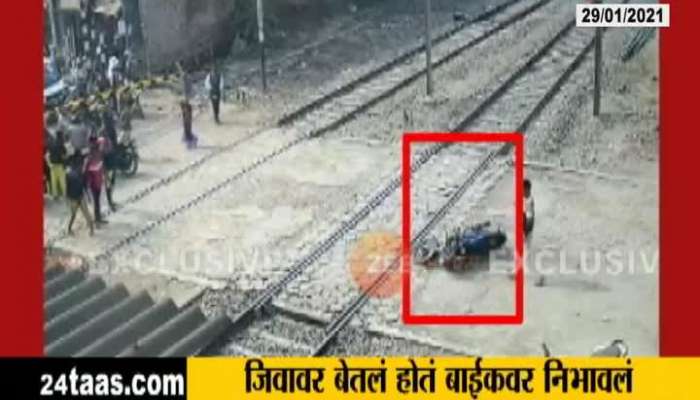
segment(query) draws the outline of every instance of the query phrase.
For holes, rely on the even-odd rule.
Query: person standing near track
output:
[[[177,63],[176,65],[181,75],[183,95],[185,99],[189,103],[194,96],[194,90],[193,86],[192,77],[188,70],[182,67],[181,63]]]
[[[68,225],[68,234],[73,235],[72,227],[79,209],[85,219],[90,231],[90,236],[94,235],[94,225],[85,202],[85,191],[86,187],[84,177],[81,166],[81,159],[79,155],[73,155],[69,161],[69,166],[66,181],[68,206],[69,204],[70,217]]]
[[[120,61],[116,54],[113,54],[109,59],[107,69],[107,77],[110,82],[110,86],[113,88],[118,85],[117,73],[120,66]]]
[[[56,137],[48,147],[48,162],[50,173],[50,183],[51,195],[56,199],[58,199],[66,194],[66,175],[65,166],[67,158],[67,150],[63,131],[60,130],[56,132]]]
[[[220,104],[222,97],[224,85],[222,76],[219,69],[218,65],[215,63],[211,71],[207,76],[205,82],[205,86],[211,101],[214,118],[216,123],[220,124],[219,114]]]
[[[60,125],[65,132],[67,132],[67,139],[74,151],[84,155],[88,145],[88,140],[90,131],[87,119],[88,112],[87,107],[83,102],[76,113],[72,116],[64,115],[63,111],[59,115],[60,121]]]
[[[530,179],[524,179],[523,188],[524,203],[523,218],[523,228],[525,239],[525,257],[529,257],[531,246],[532,234],[535,223],[535,208],[534,197],[532,193],[532,185]],[[536,272],[537,278],[534,285],[540,287],[545,286],[545,274],[541,271],[532,271]],[[533,266],[536,270],[539,266],[534,264]]]
[[[531,192],[531,182],[529,179],[525,179],[524,182],[523,195],[524,193],[524,216],[523,214],[524,223],[523,227],[525,235],[526,242],[528,243],[532,232],[534,228],[535,220],[534,198]]]
[[[100,204],[100,200],[102,188],[105,180],[104,159],[102,152],[99,145],[97,135],[92,135],[89,140],[89,152],[85,160],[83,171],[88,189],[93,201],[95,223],[97,227],[108,222],[102,218]]]
[[[120,61],[116,54],[114,54],[109,58],[108,65],[106,74],[110,85],[110,99],[112,107],[115,111],[119,110],[118,94],[118,90],[121,83],[120,65]]]
[[[119,128],[121,132],[121,135],[118,141],[123,144],[128,144],[131,140],[132,123],[133,113],[133,100],[128,91],[125,91],[121,99],[120,103],[119,124]]]
[[[115,143],[111,136],[105,128],[98,139],[98,145],[101,153],[102,153],[104,161],[105,177],[105,188],[108,204],[112,212],[116,211],[117,207],[113,199],[113,190],[116,184],[117,166],[117,159],[118,155]]]
[[[117,133],[115,120],[113,112],[109,106],[105,106],[102,110],[102,123],[106,136],[111,140],[113,144],[117,145]]]
[[[44,153],[43,162],[44,184],[44,193],[50,195],[52,194],[52,191],[50,182],[51,172],[48,160],[47,154],[52,142],[53,142],[53,138],[49,132],[45,127],[44,130],[44,140],[43,147]]]
[[[197,144],[197,138],[194,134],[192,130],[192,123],[193,117],[192,112],[192,107],[186,99],[180,102],[181,112],[183,120],[183,140],[186,144],[187,148],[190,149],[196,148]]]
[[[103,133],[101,136],[101,145],[105,160],[105,167],[107,180],[106,183],[106,190],[109,207],[112,211],[116,211],[116,205],[113,200],[112,196],[114,187],[116,183],[117,169],[117,147],[119,144],[115,118],[112,110],[108,106],[103,109],[102,117]]]

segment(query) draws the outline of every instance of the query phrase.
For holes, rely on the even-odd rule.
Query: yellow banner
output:
[[[611,398],[689,400],[700,400],[700,359],[632,358],[477,358],[446,357],[442,358],[351,358],[206,358],[188,359],[187,374],[187,398],[191,400],[242,399],[323,399],[331,398],[364,399],[492,399],[547,398],[560,399],[607,399]]]

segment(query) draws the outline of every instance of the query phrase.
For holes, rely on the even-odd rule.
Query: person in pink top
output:
[[[83,171],[86,180],[86,184],[93,200],[95,220],[96,224],[105,224],[106,222],[101,215],[100,200],[102,188],[105,181],[104,158],[104,153],[96,136],[91,136],[89,140],[89,152],[85,160]]]

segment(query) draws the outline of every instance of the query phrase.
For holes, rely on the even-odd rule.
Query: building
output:
[[[44,0],[49,20],[53,9],[55,21],[49,24],[49,38],[55,30],[59,39],[57,44],[66,59],[86,57],[101,65],[106,63],[111,54],[122,56],[127,49],[133,54],[141,71],[157,72],[172,67],[177,61],[186,61],[212,55],[217,50],[228,46],[231,40],[231,27],[235,1],[231,0]]]
[[[227,48],[232,40],[232,25],[235,0],[122,0],[127,20],[137,22],[128,26],[133,29],[132,35],[135,46],[141,48],[142,60],[153,70],[159,70],[170,67],[177,61],[197,59],[203,57],[209,57],[221,49]]]

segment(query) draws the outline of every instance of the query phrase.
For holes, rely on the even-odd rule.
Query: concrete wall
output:
[[[153,71],[171,67],[176,61],[189,59],[201,55],[226,44],[231,40],[231,19],[234,8],[234,0],[141,0],[139,3],[143,37],[151,69]]]

